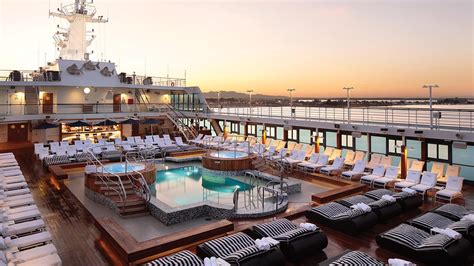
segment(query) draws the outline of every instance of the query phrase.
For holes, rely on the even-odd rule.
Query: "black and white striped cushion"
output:
[[[257,256],[266,252],[265,250],[260,250],[258,247],[254,246],[250,246],[239,250],[233,253],[223,257],[221,258],[230,263],[239,265],[239,262],[244,260],[247,259]]]
[[[464,207],[456,204],[449,203],[441,206],[433,211],[440,214],[454,219],[459,220],[465,215],[471,212]]]
[[[266,223],[257,225],[254,226],[254,230],[258,232],[262,235],[271,237],[275,237],[298,228],[298,226],[297,226],[290,221],[286,219],[280,219]]]
[[[365,195],[369,197],[377,200],[381,199],[383,195],[393,195],[394,193],[395,192],[385,189],[377,189],[365,193]]]
[[[78,162],[82,162],[87,161],[87,158],[88,160],[89,156],[91,156],[90,154],[86,152],[81,152],[83,153],[77,153],[75,156],[75,160]]]
[[[449,225],[448,228],[449,228],[462,234],[469,234],[473,229],[474,231],[474,221],[470,220],[460,220]]]
[[[381,199],[374,201],[368,204],[372,209],[378,209],[383,207],[394,203],[394,202],[389,201],[384,199]]]
[[[368,205],[370,203],[374,202],[375,200],[366,196],[362,195],[357,195],[350,197],[339,200],[337,202],[349,207],[356,204],[360,203],[364,203]]]
[[[401,224],[401,225],[382,234],[381,237],[388,239],[415,250],[442,250],[450,243],[455,240],[448,236],[441,234],[436,235],[432,235],[422,230],[407,224]]]
[[[54,155],[50,157],[45,157],[44,159],[44,163],[46,166],[55,165],[59,164],[70,163],[69,157],[66,155]]]
[[[235,234],[205,242],[203,245],[206,249],[212,256],[219,257],[225,257],[230,255],[238,251],[246,248],[255,246],[255,241],[249,236],[240,232]]]
[[[399,192],[392,195],[394,197],[398,200],[399,199],[405,199],[409,198],[416,197],[417,194],[416,193],[414,194],[406,192],[402,192],[404,191],[400,192]]]
[[[341,213],[332,217],[332,220],[339,220],[352,219],[367,213],[366,211],[359,209],[349,209],[348,211]]]
[[[429,212],[425,214],[415,218],[409,223],[424,228],[428,231],[433,228],[436,227],[444,229],[448,227],[450,224],[454,223],[454,221],[441,215],[435,213],[431,213]]]
[[[374,265],[381,266],[385,265],[384,263],[372,257],[365,253],[358,251],[352,251],[342,256],[338,259],[330,263],[332,264],[329,265],[334,265],[355,266],[359,266]]]
[[[204,264],[203,263],[198,256],[194,254],[187,250],[185,250],[175,254],[152,261],[144,265],[149,266],[201,266]]]
[[[326,204],[318,206],[312,209],[312,211],[326,218],[327,219],[333,219],[334,216],[350,211],[350,208],[338,203],[334,202],[331,202]]]

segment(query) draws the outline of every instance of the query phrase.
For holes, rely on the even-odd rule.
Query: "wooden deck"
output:
[[[114,260],[108,261],[99,250],[108,250],[108,246],[104,245],[100,232],[95,225],[94,219],[73,195],[65,187],[62,182],[55,179],[34,159],[32,145],[20,145],[16,147],[2,145],[0,152],[13,151],[28,182],[32,194],[46,224],[53,237],[53,241],[57,248],[64,265],[104,265],[113,264]],[[434,203],[426,202],[421,208],[401,215],[392,219],[386,223],[380,223],[357,236],[350,236],[324,226],[320,226],[328,236],[330,245],[322,252],[317,253],[312,257],[307,258],[299,265],[314,265],[328,257],[332,257],[348,249],[363,251],[385,262],[388,258],[395,257],[403,258],[398,254],[385,249],[379,248],[375,241],[375,236],[417,215],[434,207]],[[286,216],[296,222],[305,221],[302,213],[313,205],[308,198],[308,203],[291,203],[287,211],[277,217]],[[244,231],[254,224],[271,220],[271,218],[232,221],[234,229],[230,232]],[[474,186],[465,185],[464,190],[465,204],[467,208],[474,209]],[[317,183],[322,182],[308,175],[297,173],[293,176],[310,182]],[[184,248],[194,251],[196,244],[189,244],[171,250],[176,251]],[[466,265],[474,265],[474,253],[466,260]]]

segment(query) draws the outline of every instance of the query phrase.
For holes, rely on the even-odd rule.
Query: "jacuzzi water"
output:
[[[231,159],[243,158],[248,156],[248,153],[237,151],[214,151],[209,154],[210,156],[218,158]]]
[[[153,184],[151,190],[157,199],[172,207],[176,207],[206,201],[210,201],[225,205],[233,206],[233,194],[236,187],[241,191],[249,190],[254,187],[238,180],[239,177],[233,177],[225,176],[204,170],[200,167],[194,166],[188,166],[169,170],[157,171],[155,184]]]
[[[144,169],[145,167],[143,164],[129,163],[127,165],[124,163],[114,163],[112,164],[107,164],[103,166],[104,168],[104,172],[108,172],[118,174],[128,172],[139,171]],[[99,172],[101,172],[101,169],[98,169]]]

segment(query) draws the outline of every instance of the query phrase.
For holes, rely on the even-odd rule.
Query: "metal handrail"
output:
[[[95,175],[101,179],[102,183],[106,185],[107,189],[111,190],[117,193],[122,203],[122,208],[125,208],[127,197],[126,191],[122,182],[121,177],[116,174],[106,170],[104,166],[100,160],[96,157],[93,151],[93,147],[87,147],[86,151],[88,155],[87,157],[87,165],[94,165],[96,168]],[[109,182],[119,187],[120,191],[109,186]],[[116,177],[117,181],[112,180],[114,179],[108,178],[111,176]],[[101,171],[96,171],[100,167]],[[104,171],[106,174],[108,175],[104,175]],[[99,145],[102,146],[107,146],[105,145]]]
[[[124,156],[125,160],[125,168],[127,176],[131,182],[135,189],[137,191],[141,194],[148,203],[151,199],[151,192],[144,177],[142,173],[138,171],[132,169],[133,176],[129,171],[128,173],[127,168],[128,164],[132,162],[132,161],[137,162],[144,162],[147,164],[150,160],[149,158],[144,156],[143,152],[149,151],[142,148],[142,150],[126,152]],[[139,176],[138,183],[141,185],[137,186],[135,176]],[[121,160],[122,162],[122,157]]]
[[[170,105],[166,105],[169,109],[168,116],[183,134],[186,138],[188,141],[190,138],[194,138],[196,137],[198,133],[194,127],[191,127],[182,121],[182,119],[186,119],[189,120],[190,118],[184,114],[184,113],[179,110],[174,108]],[[187,132],[191,133],[191,137],[187,135]],[[174,116],[169,115],[170,111],[173,115]]]

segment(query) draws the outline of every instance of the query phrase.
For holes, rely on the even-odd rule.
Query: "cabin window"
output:
[[[231,132],[233,133],[237,133],[238,135],[239,131],[240,127],[239,128],[240,124],[238,123],[231,123]]]
[[[298,142],[298,130],[296,129],[290,129],[292,130],[288,130],[288,140],[290,140]]]
[[[352,135],[348,134],[341,134],[341,146],[344,148],[353,148],[353,139]]]
[[[280,139],[280,140],[284,138],[284,129],[281,127],[277,127],[276,130],[276,139]]]
[[[276,131],[275,127],[269,126],[267,126],[266,129],[266,133],[268,138],[275,138],[276,136]]]
[[[299,133],[299,137],[300,143],[312,144],[312,135],[311,130],[307,129],[300,129]]]
[[[255,136],[256,134],[256,125],[247,125],[247,133],[248,135],[252,135]]]
[[[448,153],[449,155],[448,149],[449,149],[448,145],[444,144],[442,144],[428,143],[427,148],[428,149],[427,153],[427,157],[431,159],[438,160],[442,160],[447,161],[448,159]]]
[[[401,140],[389,139],[388,142],[388,153],[390,154],[397,155],[401,154],[401,146],[403,145],[403,141]]]

